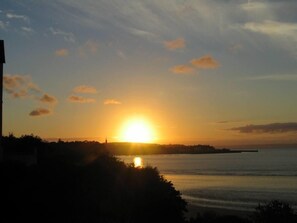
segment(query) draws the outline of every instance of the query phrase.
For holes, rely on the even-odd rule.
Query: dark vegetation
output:
[[[23,136],[18,139],[11,135],[2,139],[3,157],[0,167],[1,187],[0,212],[1,222],[74,222],[170,222],[210,223],[223,222],[236,222],[240,223],[257,222],[285,222],[289,223],[296,222],[296,215],[289,204],[275,201],[257,207],[253,216],[246,219],[235,216],[222,216],[211,213],[199,214],[195,218],[185,219],[186,203],[181,197],[180,193],[173,187],[172,183],[163,178],[156,168],[149,167],[141,168],[136,168],[132,165],[126,165],[108,153],[107,145],[96,142],[65,142],[61,141],[53,143],[45,142],[35,136]],[[30,156],[37,159],[29,159]]]
[[[24,155],[33,155],[37,149],[38,159],[37,164],[28,166],[16,159],[10,159],[1,164],[1,214],[2,222],[120,222],[155,222],[159,221],[168,222],[184,222],[184,213],[186,209],[186,203],[181,197],[179,192],[174,189],[173,185],[162,177],[155,168],[150,167],[142,168],[136,168],[131,165],[126,165],[106,153],[103,149],[95,151],[92,147],[93,143],[44,143],[40,138],[32,136],[24,136],[18,139],[12,136],[3,138],[3,146],[7,157],[18,153]]]
[[[214,212],[210,211],[208,211],[200,215],[199,212],[195,218],[191,218],[189,219],[189,223],[251,223],[253,222],[252,219],[246,218],[241,217],[232,215],[219,215]]]
[[[260,204],[256,207],[254,212],[248,217],[243,217],[228,215],[218,215],[213,212],[206,212],[202,214],[198,213],[196,217],[189,219],[189,223],[297,223],[297,215],[294,211],[292,207],[287,203],[276,200],[273,200],[267,203]]]
[[[262,205],[259,204],[253,216],[253,220],[254,219],[256,223],[276,223],[280,222],[285,223],[297,222],[297,215],[289,204],[285,202],[281,202],[277,200],[274,200],[266,204]]]

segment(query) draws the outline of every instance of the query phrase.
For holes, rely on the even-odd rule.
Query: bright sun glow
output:
[[[134,161],[134,167],[140,168],[141,166],[142,168],[142,158],[140,157],[135,157],[133,161]]]
[[[132,119],[128,121],[127,121],[124,126],[122,130],[121,137],[123,141],[129,142],[133,142],[148,143],[153,141],[154,139],[153,135],[153,131],[150,124],[145,120],[143,119]]]

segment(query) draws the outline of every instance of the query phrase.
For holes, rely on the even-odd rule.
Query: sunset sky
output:
[[[4,66],[4,98],[3,128],[5,136],[10,132],[18,136],[32,133],[43,138],[88,139],[120,141],[121,128],[129,119],[141,119],[147,122],[153,130],[154,143],[206,143],[214,145],[227,145],[269,143],[297,143],[297,2],[293,0],[278,1],[274,0],[251,1],[243,0],[59,0],[40,1],[28,0],[0,0],[0,38],[5,41],[6,64]]]

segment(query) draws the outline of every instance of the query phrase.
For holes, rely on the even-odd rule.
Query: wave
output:
[[[253,202],[245,202],[237,201],[225,200],[211,199],[195,197],[186,195],[182,195],[183,198],[188,201],[191,205],[198,206],[208,207],[213,208],[217,208],[234,210],[247,211],[251,211],[256,207],[257,203]]]

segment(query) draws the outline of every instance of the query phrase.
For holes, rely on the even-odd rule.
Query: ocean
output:
[[[201,207],[227,209],[242,211],[253,211],[257,205],[275,199],[288,202],[292,205],[294,209],[297,209],[297,148],[295,149],[263,149],[258,152],[229,153],[223,154],[182,154],[160,155],[146,155],[140,156],[144,166],[150,166],[157,167],[160,172],[165,178],[173,183],[174,187],[182,193],[182,197],[191,205]],[[119,156],[117,157],[127,163],[133,163],[134,156]]]

